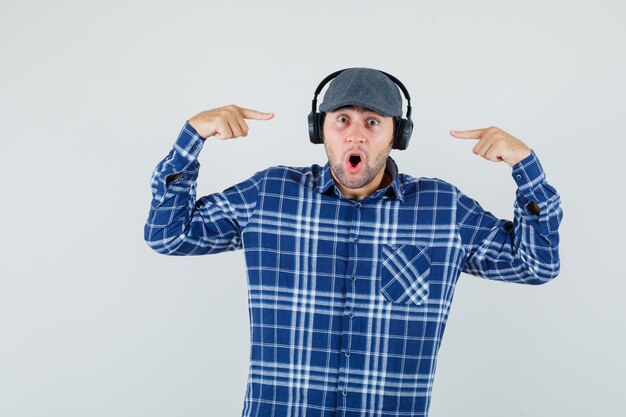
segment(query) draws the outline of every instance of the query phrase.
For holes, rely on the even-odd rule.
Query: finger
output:
[[[461,139],[479,139],[484,135],[488,128],[484,128],[480,129],[466,130],[464,131],[450,130],[450,133],[453,137]]]
[[[222,125],[221,125],[215,130],[215,134],[213,136],[217,137],[219,139],[227,139],[232,137],[232,132],[228,124],[224,124]]]
[[[488,159],[487,154],[487,153],[491,151],[492,147],[492,144],[490,143],[486,143],[488,144],[482,144],[482,146],[478,149],[477,149],[475,153],[485,159]]]
[[[249,128],[244,118],[240,117],[238,117],[237,119],[236,117],[236,122],[238,125],[239,129],[241,132],[241,136],[245,136],[244,137],[248,135]]]
[[[500,162],[503,160],[502,155],[502,148],[496,143],[494,143],[487,151],[485,155],[485,158],[491,161],[496,162]]]
[[[242,132],[237,122],[236,118],[229,120],[228,123],[230,129],[232,133],[232,138],[236,138],[240,136],[242,136]]]
[[[246,119],[241,119],[240,124],[242,127],[243,133],[244,131],[244,136],[247,136],[249,131],[249,127],[245,120]]]
[[[241,113],[243,117],[247,119],[260,120],[269,120],[273,118],[274,117],[274,113],[267,113],[245,108],[241,108]]]
[[[493,143],[493,141],[491,137],[483,137],[483,138],[479,140],[473,148],[472,150],[475,154],[479,155],[484,156],[488,148],[490,148]]]

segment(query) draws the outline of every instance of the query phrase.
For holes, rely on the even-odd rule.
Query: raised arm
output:
[[[558,229],[563,215],[560,203],[560,198],[554,187],[547,183],[544,171],[535,153],[518,139],[495,127],[485,129],[450,133],[457,137],[480,139],[474,148],[475,153],[495,162],[504,161],[512,167],[512,175],[517,187],[513,221],[499,219],[483,209],[477,202],[458,191],[457,200],[457,224],[466,256],[462,271],[486,278],[529,284],[540,284],[545,283],[556,277],[560,270]]]
[[[200,164],[197,159],[208,137],[215,137],[219,139],[229,139],[247,135],[249,129],[244,119],[268,120],[273,117],[273,113],[263,113],[234,106],[227,106],[200,113],[189,120],[182,129],[171,151],[156,167],[151,177],[152,199],[148,216],[144,229],[144,238],[149,246],[159,253],[171,255],[194,255],[214,253],[241,248],[241,233],[255,208],[262,172],[220,193],[214,193],[196,200],[196,185]]]

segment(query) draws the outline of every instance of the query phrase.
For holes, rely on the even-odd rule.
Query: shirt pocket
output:
[[[431,266],[430,253],[430,247],[423,247],[415,245],[403,244],[396,245],[382,244],[381,263],[380,290],[385,299],[393,304],[411,304],[420,305],[427,300],[429,293],[429,278]]]

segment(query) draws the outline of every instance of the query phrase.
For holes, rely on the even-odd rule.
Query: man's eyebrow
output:
[[[373,110],[372,110],[365,108],[361,108],[364,110],[360,111],[356,110],[353,106],[346,106],[335,109],[331,112],[336,113],[346,113],[350,110],[353,110],[354,112],[361,113],[367,116],[373,115],[380,118],[383,118],[387,116],[385,116]]]

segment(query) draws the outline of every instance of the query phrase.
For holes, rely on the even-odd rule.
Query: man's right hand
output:
[[[189,124],[205,139],[212,136],[222,140],[236,138],[242,136],[247,136],[249,129],[245,119],[258,120],[269,120],[274,117],[274,113],[266,113],[233,105],[230,105],[218,108],[201,112],[188,120]]]

